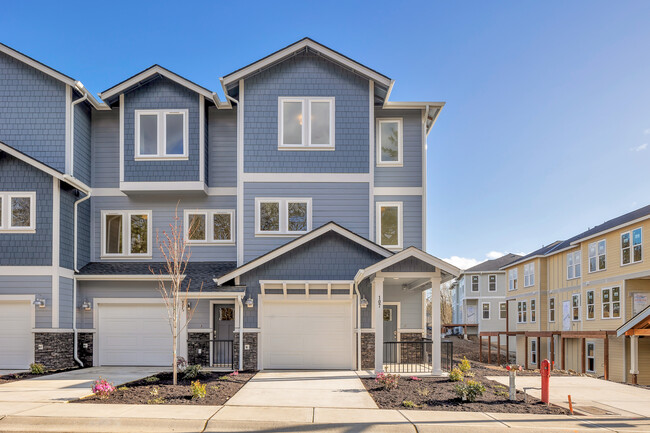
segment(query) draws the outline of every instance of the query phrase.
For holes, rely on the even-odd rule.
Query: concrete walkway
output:
[[[624,416],[637,416],[650,417],[650,390],[642,388],[588,377],[570,376],[551,376],[550,383],[550,402],[568,409],[568,395],[571,395],[574,410],[595,415],[608,413]],[[517,376],[516,383],[518,390],[526,388],[526,392],[536,398],[541,398],[541,380],[539,376]],[[508,376],[494,376],[488,378],[508,386]]]
[[[376,409],[377,406],[354,371],[283,371],[279,372],[266,371],[258,373],[235,394],[225,405],[230,406],[255,406],[325,408],[367,408]]]
[[[84,369],[75,370],[29,379],[12,382],[0,385],[0,403],[9,402],[16,404],[23,402],[31,405],[41,403],[50,403],[74,400],[91,394],[91,388],[94,381],[101,377],[106,379],[116,386],[142,378],[160,372],[162,368],[138,367],[92,367]]]

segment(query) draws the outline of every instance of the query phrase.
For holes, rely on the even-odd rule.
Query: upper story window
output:
[[[616,318],[620,318],[620,289],[621,288],[617,287],[602,289],[602,318],[605,319]]]
[[[524,287],[529,287],[534,285],[535,283],[535,278],[534,263],[529,263],[524,265]]]
[[[579,321],[580,319],[580,311],[581,303],[580,294],[573,294],[572,297],[572,321]]]
[[[505,302],[501,302],[500,304],[499,302],[499,318],[502,319],[506,319],[507,317],[507,305]]]
[[[509,270],[509,290],[516,290],[517,288],[518,274],[518,270],[519,269],[516,268]]]
[[[530,301],[530,307],[531,323],[537,322],[536,321],[536,299],[535,301],[534,299]]]
[[[400,118],[386,118],[377,120],[377,166],[403,166],[403,120]]]
[[[526,323],[527,321],[527,302],[525,301],[519,301],[517,306],[518,312],[518,317],[517,322],[520,323]]]
[[[279,97],[278,102],[278,139],[278,148],[288,150],[334,150],[335,146],[335,98],[331,97]]]
[[[474,292],[478,292],[479,290],[479,276],[472,276],[472,281],[471,290]]]
[[[489,275],[488,278],[488,290],[492,292],[497,290],[497,276],[495,275]]]
[[[29,233],[35,231],[35,204],[36,192],[0,192],[0,233]]]
[[[483,303],[482,306],[482,318],[485,320],[489,320],[490,318],[490,303]]]
[[[642,228],[638,228],[621,234],[621,264],[623,265],[640,262],[642,261]]]
[[[555,299],[556,298],[553,297],[549,298],[549,322],[555,322]]]
[[[390,249],[401,249],[403,244],[403,223],[402,202],[376,202],[376,223],[377,227],[376,238],[380,245]]]
[[[596,319],[595,318],[595,298],[594,291],[589,289],[586,293],[587,318],[585,319],[590,320]]]
[[[135,159],[143,160],[154,159],[188,159],[188,110],[135,110]]]
[[[282,236],[291,235],[300,235],[306,233],[311,230],[312,216],[312,211],[311,198],[256,198],[256,228],[255,232],[257,236],[270,235],[278,235]]]
[[[601,240],[596,242],[590,243],[588,247],[589,259],[589,272],[594,272],[604,270],[606,269],[606,240]]]
[[[576,251],[567,253],[567,278],[568,280],[581,277],[581,251]]]
[[[102,257],[106,258],[115,257],[129,257],[138,258],[151,256],[151,236],[150,231],[151,215],[151,211],[102,211]]]
[[[185,232],[187,239],[190,244],[204,245],[217,244],[234,244],[234,210],[184,210],[184,216]]]

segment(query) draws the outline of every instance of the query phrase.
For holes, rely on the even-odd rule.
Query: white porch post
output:
[[[383,320],[383,286],[384,278],[375,277],[372,283],[374,291],[373,306],[375,310],[375,373],[383,372],[383,342],[384,338],[383,333],[383,329],[384,325]]]
[[[441,361],[441,308],[440,285],[440,277],[431,277],[432,303],[432,376],[442,376]]]
[[[630,338],[630,373],[632,376],[632,381],[635,385],[637,381],[637,376],[639,373],[638,350],[638,336],[633,334]]]

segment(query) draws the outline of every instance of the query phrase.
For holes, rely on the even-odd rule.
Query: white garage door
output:
[[[24,301],[8,302],[2,301],[0,304],[0,368],[5,369],[24,369],[28,368],[33,359],[33,339],[31,329],[31,308],[33,308],[30,302]]]
[[[108,366],[124,365],[135,366],[172,366],[172,338],[165,307],[161,304],[100,304],[98,311],[98,357],[99,365]]]
[[[351,302],[326,302],[322,301],[288,302],[273,302],[265,301],[263,307],[263,323],[262,360],[264,369],[353,369],[353,345],[352,308]]]

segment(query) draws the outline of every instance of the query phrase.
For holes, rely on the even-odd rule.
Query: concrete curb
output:
[[[202,433],[206,425],[206,420],[164,419],[138,418],[74,418],[23,416],[9,415],[0,421],[0,432],[59,432],[82,433],[90,432],[109,433],[121,432],[146,433],[151,432]]]

